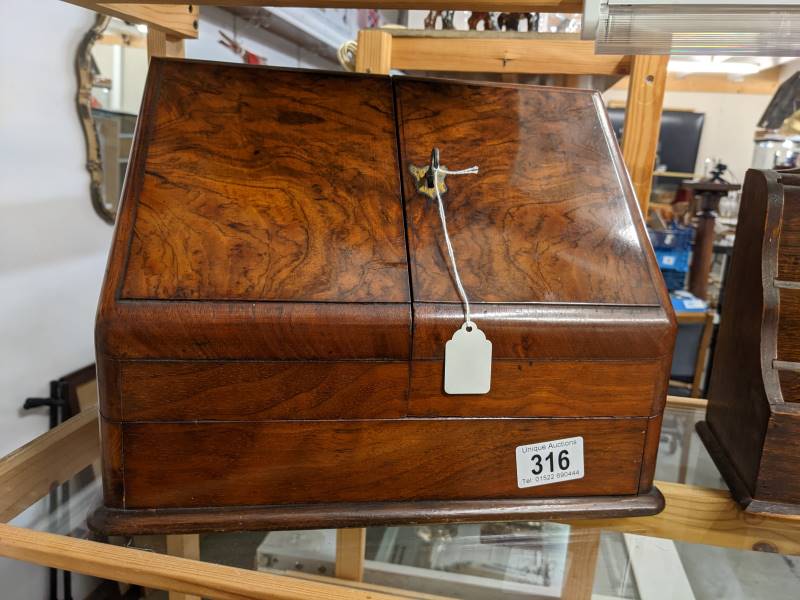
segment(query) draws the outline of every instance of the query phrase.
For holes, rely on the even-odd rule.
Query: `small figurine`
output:
[[[506,31],[518,31],[520,20],[525,19],[527,23],[527,32],[537,32],[539,23],[539,13],[527,13],[515,12],[513,13],[501,13],[497,19],[497,23],[498,29]]]
[[[468,21],[468,28],[471,30],[477,30],[478,24],[482,22],[486,31],[495,30],[496,28],[491,12],[476,12],[472,11]]]
[[[425,29],[436,29],[436,22],[437,18],[441,17],[442,27],[443,30],[450,30],[454,29],[454,25],[453,20],[455,11],[451,10],[447,11],[438,11],[430,10],[424,21]]]
[[[220,44],[229,49],[239,56],[245,64],[259,65],[263,65],[267,64],[267,58],[256,54],[244,48],[234,39],[221,30],[218,31],[222,39],[218,40]]]

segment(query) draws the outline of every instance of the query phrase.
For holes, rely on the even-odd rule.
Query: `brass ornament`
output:
[[[414,165],[410,165],[410,171],[414,179],[415,186],[417,191],[432,200],[436,200],[436,194],[434,186],[432,173],[429,177],[431,170],[430,164],[420,167]],[[439,194],[446,194],[447,188],[444,180],[446,176],[444,173],[440,172],[438,179]]]

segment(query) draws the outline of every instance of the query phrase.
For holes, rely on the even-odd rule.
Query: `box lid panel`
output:
[[[441,150],[441,164],[453,170],[476,165],[481,169],[478,175],[447,176],[445,202],[449,230],[463,284],[470,299],[476,303],[570,303],[658,305],[664,302],[648,252],[640,214],[599,96],[591,92],[527,86],[492,85],[397,78],[395,84],[408,230],[413,295],[415,302],[459,302],[451,274],[435,202],[417,192],[409,167],[428,165],[433,146]]]
[[[199,62],[154,60],[150,75],[158,89],[151,97],[150,118],[143,178],[138,192],[130,246],[121,284],[122,299],[261,301],[371,302],[409,302],[408,276],[399,181],[391,83],[385,78],[258,68]]]

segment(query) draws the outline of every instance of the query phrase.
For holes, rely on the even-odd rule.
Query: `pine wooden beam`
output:
[[[9,521],[50,492],[52,488],[67,481],[84,468],[99,460],[99,450],[97,408],[86,410],[6,456],[0,459],[0,524]]]
[[[666,92],[674,91],[704,93],[743,94],[774,94],[780,82],[779,77],[780,67],[773,67],[752,75],[745,76],[734,79],[725,74],[692,74],[681,76],[669,72],[666,82]],[[629,85],[628,78],[622,78],[609,89],[620,90],[627,90]]]
[[[155,57],[165,57],[184,58],[185,54],[185,47],[183,38],[174,38],[163,31],[153,29],[149,29],[147,35],[147,48],[148,58]]]
[[[633,57],[624,125],[622,151],[642,213],[646,218],[648,209],[653,177],[667,74],[668,56],[642,55]]]
[[[363,581],[364,572],[366,528],[353,528],[351,529],[340,529],[336,531],[335,577],[353,581]]]
[[[623,75],[629,72],[629,59],[623,56],[611,55],[595,55],[594,42],[581,40],[571,36],[558,36],[554,34],[543,34],[527,38],[484,35],[444,37],[420,37],[392,36],[392,68],[407,70],[473,72],[579,75],[583,74],[602,75]]]
[[[103,45],[119,46],[137,48],[146,48],[146,37],[129,37],[111,33],[103,33],[97,40],[96,44]]]
[[[594,585],[601,533],[600,529],[589,529],[571,528],[568,542],[565,569],[561,593],[561,598],[572,600],[591,600]]]
[[[753,515],[743,511],[727,490],[712,489],[656,480],[656,485],[664,495],[666,502],[665,510],[660,514],[648,517],[577,521],[570,523],[574,527],[600,528],[696,544],[702,544],[744,550],[767,549],[781,554],[800,555],[800,517],[773,515]]]
[[[388,72],[388,68],[403,70],[571,75],[624,75],[630,72],[630,57],[615,55],[595,55],[593,42],[582,40],[571,34],[525,34],[490,32],[446,31],[366,30],[359,33],[359,48],[357,54],[357,71],[359,62],[379,65],[384,70],[374,72]],[[391,56],[387,64],[386,56]]]
[[[507,12],[511,11],[526,12],[558,12],[573,13],[582,12],[583,0],[405,0],[271,0],[268,6],[275,6],[331,8],[367,8],[390,9],[452,9]],[[230,6],[257,6],[263,4],[252,0],[200,0],[193,5]],[[105,5],[123,3],[132,5],[143,4],[171,5],[176,3],[169,0],[147,0],[143,2],[104,0]]]
[[[221,600],[398,600],[409,596],[398,591],[398,595],[337,584],[336,580],[325,582],[249,570],[175,557],[146,551],[41,532],[0,524],[0,556],[111,580]]]
[[[197,534],[188,534],[186,535],[170,535],[166,536],[166,547],[168,555],[200,561],[200,536]],[[168,600],[202,600],[199,596],[180,592],[170,591]]]
[[[94,0],[64,0],[70,3],[92,10],[99,13],[119,18],[128,22],[141,23],[164,32],[171,36],[179,38],[196,38],[198,34],[199,9],[197,4],[159,3],[143,2],[98,2]]]
[[[671,396],[667,396],[666,403],[667,408],[695,409],[704,410],[707,408],[707,400],[705,399],[691,397]]]

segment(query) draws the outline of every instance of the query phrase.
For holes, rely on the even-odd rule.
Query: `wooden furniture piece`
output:
[[[713,260],[713,250],[715,238],[715,223],[721,198],[729,192],[741,189],[740,184],[732,184],[720,181],[709,181],[701,180],[684,182],[682,188],[689,191],[697,201],[697,225],[689,278],[689,291],[696,297],[706,301],[709,277]]]
[[[782,172],[750,170],[746,176],[710,388],[706,422],[698,424],[698,430],[736,499],[749,511],[800,515],[800,478],[797,473],[800,454],[800,282],[800,175],[795,171]]]
[[[153,59],[98,313],[97,338],[106,506],[93,523],[106,531],[188,531],[223,528],[299,528],[379,523],[652,513],[662,508],[652,478],[675,329],[672,310],[599,95],[588,91],[311,72]],[[411,166],[425,166],[435,146],[450,169],[479,164],[481,174],[446,179],[448,226],[475,320],[493,343],[493,382],[489,394],[452,396],[442,393],[444,343],[463,322],[463,311],[450,274],[436,205],[416,189]],[[582,436],[587,470],[581,479],[519,488],[514,457],[516,446]]]

